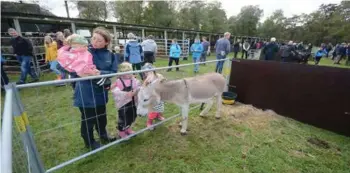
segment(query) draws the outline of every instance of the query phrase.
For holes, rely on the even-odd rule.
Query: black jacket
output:
[[[33,47],[30,41],[27,39],[20,36],[11,39],[11,44],[13,48],[13,53],[19,56],[33,56]]]

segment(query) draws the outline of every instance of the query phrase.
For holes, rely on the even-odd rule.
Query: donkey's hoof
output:
[[[217,119],[221,119],[221,117],[214,117]]]
[[[182,123],[181,122],[177,125],[181,128],[182,127]]]
[[[187,134],[187,132],[180,132],[182,136],[186,136]]]
[[[203,118],[206,116],[203,114],[198,115]]]

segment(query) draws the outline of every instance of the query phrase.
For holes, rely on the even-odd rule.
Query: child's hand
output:
[[[132,91],[131,91],[127,93],[128,98],[129,97],[133,97],[134,96],[134,92]]]

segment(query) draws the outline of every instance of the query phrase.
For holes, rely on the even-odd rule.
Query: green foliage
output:
[[[338,43],[350,40],[350,36],[348,33],[350,29],[350,1],[343,1],[339,4],[322,4],[319,9],[309,14],[301,14],[290,17],[284,16],[283,10],[278,9],[264,21],[260,22],[264,11],[257,6],[250,5],[242,7],[240,13],[236,16],[227,16],[220,2],[214,1],[209,2],[203,1],[175,1],[171,0],[163,1],[144,1],[75,1],[79,10],[79,16],[82,18],[104,20],[110,15],[115,17],[120,22],[134,24],[143,24],[153,26],[171,27],[205,31],[216,33],[222,33],[229,30],[233,35],[246,36],[275,37],[284,40],[288,40],[310,42],[317,45],[323,42],[329,42]]]

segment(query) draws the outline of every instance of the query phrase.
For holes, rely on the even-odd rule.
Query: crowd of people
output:
[[[261,49],[261,60],[272,60],[277,61],[288,62],[307,63],[310,57],[314,58],[315,65],[318,65],[320,61],[323,57],[329,58],[330,52],[332,52],[332,59],[334,64],[340,64],[341,60],[346,59],[345,65],[350,65],[349,59],[350,51],[350,43],[346,44],[347,43],[336,44],[338,45],[334,46],[330,43],[326,44],[322,43],[317,50],[313,52],[313,45],[310,43],[306,45],[302,42],[297,43],[290,41],[286,43],[282,42],[276,42],[276,38],[272,37],[269,42],[261,42],[263,41],[255,42],[249,42],[248,40],[242,41],[238,39],[233,45],[234,58],[238,58],[237,57],[238,52],[242,52],[241,58],[247,59],[248,54],[249,50]]]

